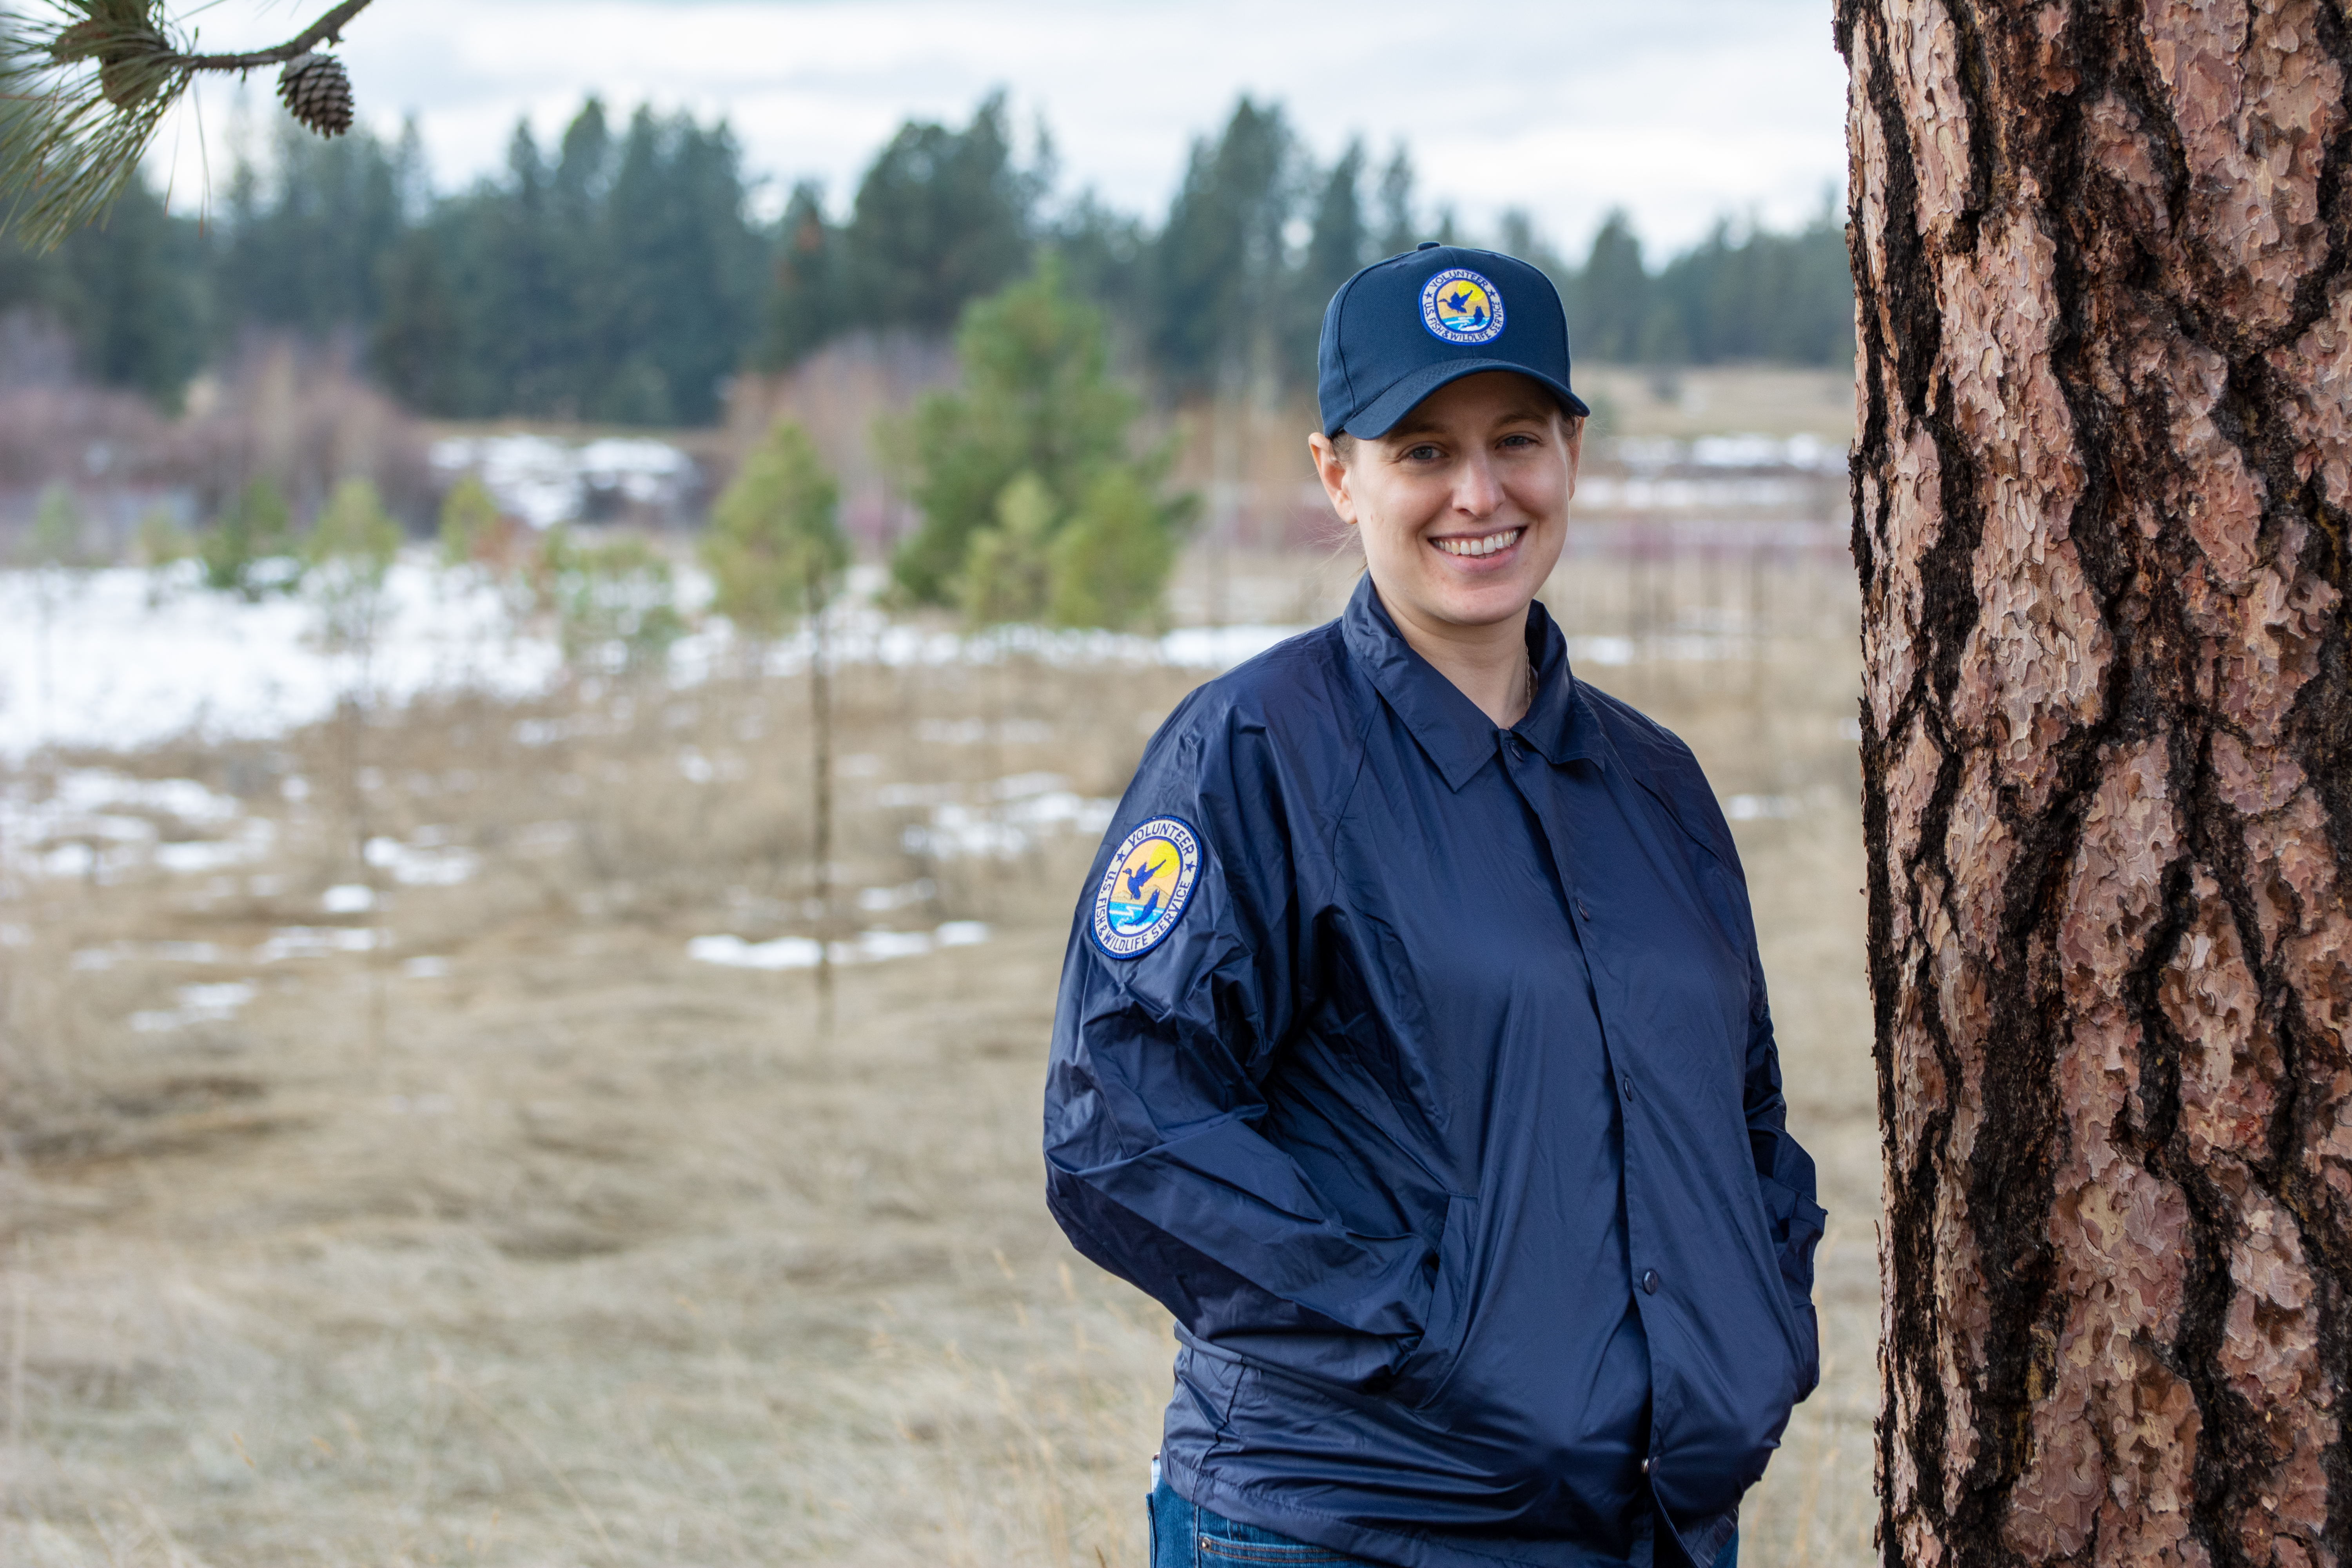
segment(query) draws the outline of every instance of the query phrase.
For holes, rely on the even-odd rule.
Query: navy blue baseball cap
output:
[[[1492,370],[1515,371],[1548,386],[1573,416],[1584,416],[1590,410],[1571,389],[1570,348],[1563,308],[1555,286],[1542,271],[1517,258],[1495,252],[1427,242],[1418,249],[1366,267],[1340,287],[1326,309],[1318,348],[1318,400],[1325,436],[1381,437],[1433,391],[1460,377]]]

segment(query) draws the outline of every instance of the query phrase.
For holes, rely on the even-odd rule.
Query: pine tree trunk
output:
[[[1864,595],[1864,767],[1876,1045],[1886,1163],[1880,1548],[1887,1563],[2352,1564],[2352,704],[2342,592],[2352,502],[2352,234],[2347,0],[2096,0],[1996,7],[1977,0],[1840,0],[1836,37],[1851,67],[1852,246],[1861,346],[1853,543]]]

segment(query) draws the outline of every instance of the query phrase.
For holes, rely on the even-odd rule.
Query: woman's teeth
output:
[[[1512,530],[1475,539],[1442,539],[1434,542],[1439,549],[1455,556],[1473,557],[1485,556],[1503,550],[1517,542],[1524,530]]]

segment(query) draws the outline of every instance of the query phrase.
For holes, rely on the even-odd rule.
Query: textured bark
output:
[[[1864,593],[1864,752],[1874,1000],[1886,1166],[1880,1549],[1887,1563],[2086,1563],[2352,1568],[2352,1457],[2345,1433],[2352,1325],[2352,714],[2343,594],[2352,497],[2351,0],[1840,0],[1837,39],[1851,66],[1852,227],[1860,344],[1853,545]]]

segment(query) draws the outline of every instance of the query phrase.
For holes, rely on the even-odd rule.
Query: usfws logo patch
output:
[[[1132,960],[1155,947],[1171,932],[1187,908],[1200,868],[1201,851],[1197,837],[1187,825],[1173,817],[1157,817],[1139,826],[1123,840],[1112,857],[1093,904],[1092,927],[1095,941],[1107,956]]]
[[[1421,299],[1422,317],[1428,331],[1441,340],[1456,344],[1483,344],[1491,342],[1504,331],[1506,319],[1502,297],[1494,284],[1483,275],[1466,268],[1451,268],[1433,275],[1424,287]]]

